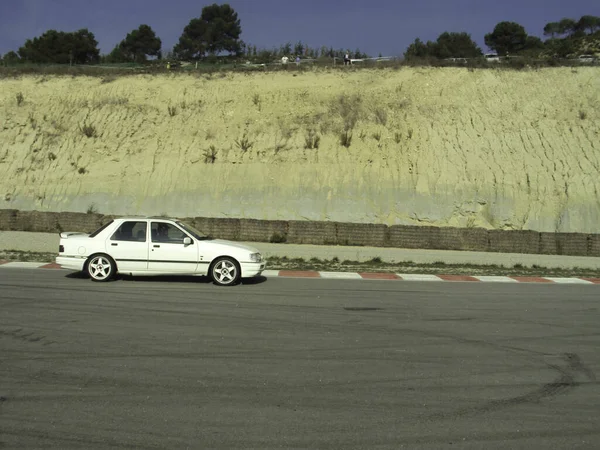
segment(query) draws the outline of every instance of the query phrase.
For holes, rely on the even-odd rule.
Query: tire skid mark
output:
[[[586,366],[578,355],[574,353],[566,353],[561,356],[565,364],[561,365],[545,363],[547,366],[558,373],[558,377],[552,381],[541,385],[537,388],[524,394],[504,399],[494,400],[475,407],[465,408],[449,413],[443,413],[428,415],[428,419],[443,419],[492,412],[502,409],[525,404],[536,403],[554,398],[559,395],[564,394],[583,384],[596,383],[596,377],[593,371]],[[586,380],[582,382],[582,377]]]
[[[31,332],[26,332],[21,328],[13,330],[6,330],[0,329],[0,338],[4,337],[8,337],[25,342],[34,343],[40,343],[45,346],[57,343],[54,341],[47,340],[47,337]]]

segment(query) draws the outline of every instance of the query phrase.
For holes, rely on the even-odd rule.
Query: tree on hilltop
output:
[[[559,33],[562,35],[566,35],[568,36],[574,34],[578,29],[577,23],[574,19],[568,18],[563,18],[559,23]]]
[[[557,22],[549,22],[544,28],[544,35],[549,36],[553,39],[558,35],[562,35],[564,37],[580,37],[588,33],[593,34],[596,30],[600,29],[600,17],[586,15],[583,16],[577,21],[571,18],[564,18]]]
[[[435,53],[438,58],[475,58],[481,56],[482,52],[478,45],[474,42],[469,34],[465,32],[443,32],[438,38],[434,49]]]
[[[19,56],[16,52],[12,51],[7,52],[2,58],[2,62],[6,64],[11,64],[20,62],[20,60]]]
[[[431,57],[433,56],[432,42],[428,40],[427,44],[422,42],[420,38],[416,38],[414,42],[408,47],[404,54],[404,58],[408,60],[415,59]]]
[[[542,50],[544,47],[544,42],[538,37],[529,35],[526,39],[525,46],[524,50]]]
[[[527,36],[524,48],[519,52],[521,56],[525,56],[534,58],[538,58],[545,51],[546,47],[545,43],[538,37],[534,36]]]
[[[108,59],[112,62],[145,62],[148,56],[160,57],[162,43],[150,26],[143,24],[137,29],[127,34],[126,38],[117,45],[110,54]]]
[[[600,17],[587,15],[581,17],[577,23],[577,28],[582,31],[586,32],[588,29],[590,34],[592,34],[596,31],[600,29]]]
[[[568,57],[576,54],[581,46],[580,39],[585,39],[587,33],[594,34],[600,27],[600,17],[588,15],[582,17],[577,21],[570,18],[564,18],[559,21],[547,23],[544,29],[544,35],[551,37],[544,44],[544,48],[548,53],[557,57]]]
[[[294,46],[294,55],[303,55],[305,50],[305,48],[304,44],[300,41],[298,41]]]
[[[240,37],[242,31],[238,15],[229,4],[219,5],[215,3],[202,9],[201,17],[192,19],[185,28],[174,49],[174,53],[181,59],[199,59],[208,54],[213,56],[224,51],[231,54],[240,55],[242,47]]]
[[[87,29],[81,29],[75,32],[61,32],[54,30],[49,30],[40,36],[33,39],[28,39],[18,52],[21,59],[29,62],[42,63],[69,64],[69,63],[80,64],[96,63],[99,59],[99,54],[98,43],[95,38],[94,34]]]
[[[484,36],[485,45],[496,52],[499,56],[504,56],[508,54],[515,54],[526,48],[527,34],[523,26],[517,23],[504,21],[497,24],[492,33],[489,33]]]
[[[284,55],[288,56],[292,54],[292,46],[290,42],[288,42],[282,46],[280,50],[281,54]]]
[[[405,59],[424,58],[437,58],[441,59],[448,58],[475,58],[482,55],[482,51],[467,32],[444,32],[438,36],[436,42],[429,41],[425,44],[418,38],[408,47],[404,55]]]
[[[558,22],[551,22],[546,24],[543,30],[544,36],[548,36],[552,39],[554,39],[556,35],[560,34],[560,26]]]
[[[547,41],[545,47],[550,54],[557,57],[561,58],[565,58],[576,53],[577,49],[576,45],[572,39],[551,39],[553,40]]]

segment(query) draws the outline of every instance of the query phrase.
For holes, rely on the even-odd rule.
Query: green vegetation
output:
[[[439,262],[429,264],[410,261],[392,262],[383,261],[378,256],[368,261],[359,261],[345,260],[341,262],[337,257],[328,260],[314,257],[307,260],[303,258],[293,258],[274,256],[267,256],[268,270],[313,270],[318,271],[365,272],[419,274],[445,275],[498,276],[522,276],[571,277],[579,277],[600,278],[600,271],[596,269],[581,268],[577,267],[569,268],[543,267],[535,264],[530,267],[517,264],[512,267],[500,265],[450,264]],[[11,250],[0,250],[0,260],[7,261],[53,262],[58,254],[49,252],[34,252]],[[98,211],[95,204],[91,204],[88,208],[87,214],[97,214]],[[161,214],[162,217],[168,217],[168,214]]]
[[[248,137],[246,132],[245,131],[243,135],[240,139],[236,139],[235,142],[236,146],[245,153],[246,152],[251,149],[254,144]]]
[[[310,129],[305,136],[305,143],[304,148],[307,149],[318,149],[320,144],[320,137],[318,133],[313,129]]]
[[[509,54],[513,55],[518,53],[526,48],[527,39],[528,35],[524,27],[514,22],[509,22],[505,21],[497,24],[492,33],[486,34],[485,37],[485,44],[499,55],[503,55],[504,56]]]
[[[91,203],[88,207],[86,211],[87,214],[98,214],[98,211],[97,206],[95,203]]]
[[[80,128],[83,135],[84,135],[88,138],[98,137],[97,136],[97,132],[96,128],[92,125],[87,123],[84,123]]]
[[[54,261],[59,253],[41,252],[33,252],[13,250],[0,250],[0,261],[8,261],[29,262],[33,262],[50,263]]]
[[[161,57],[161,49],[162,43],[150,26],[143,24],[137,29],[128,34],[124,40],[117,45],[106,59],[106,62],[113,63],[133,62],[142,63],[146,61],[148,56]]]
[[[390,67],[389,61],[373,58],[357,49],[353,51],[324,46],[312,48],[299,41],[293,45],[289,42],[271,49],[261,49],[240,39],[242,28],[237,12],[228,4],[213,4],[203,7],[200,17],[191,19],[172,50],[163,53],[161,40],[149,25],[143,24],[133,30],[107,55],[101,55],[94,34],[86,28],[73,32],[49,30],[38,37],[28,39],[18,52],[10,51],[1,59],[5,68],[14,68],[8,74],[44,73],[76,75],[80,74],[91,75],[84,67],[98,67],[98,73],[107,82],[113,81],[115,75],[168,69],[162,59],[169,61],[169,70],[182,70],[184,61],[202,73],[225,70],[267,70],[267,65],[274,65],[276,70],[305,71],[305,64],[330,66],[347,53],[354,59],[364,60],[351,66],[350,71],[358,67]],[[518,69],[543,63],[557,65],[561,59],[574,58],[583,53],[592,54],[600,52],[600,16],[585,15],[578,19],[566,18],[545,24],[543,31],[546,41],[528,34],[523,25],[508,21],[499,22],[491,32],[484,35],[485,45],[501,56],[520,57],[518,61],[510,61],[505,65]],[[417,38],[405,51],[403,64],[398,57],[391,64],[393,68],[404,64],[448,65],[457,62],[452,59],[467,59],[467,67],[488,67],[481,50],[467,32],[444,31],[440,34],[435,42],[423,42]],[[290,65],[279,65],[282,56],[290,57]],[[302,64],[293,64],[294,56],[301,56]],[[8,73],[3,69],[0,76]],[[458,61],[463,66],[466,61]],[[255,103],[260,110],[260,102]],[[338,60],[337,65],[344,68]]]
[[[39,37],[32,39],[28,39],[18,52],[19,60],[33,63],[56,64],[89,64],[99,62],[99,51],[97,47],[98,44],[93,33],[86,29],[81,29],[77,31],[69,33],[52,30],[47,31]]]
[[[352,136],[352,131],[348,129],[344,129],[341,133],[340,131],[339,140],[340,138],[340,144],[345,147],[348,148],[351,146],[353,135]]]
[[[431,263],[416,263],[412,261],[389,262],[377,257],[367,261],[344,260],[341,263],[337,257],[329,260],[314,257],[307,260],[303,258],[291,258],[276,256],[267,256],[268,270],[305,270],[351,272],[366,272],[414,274],[484,276],[522,276],[571,277],[583,277],[596,278],[600,277],[600,271],[596,269],[581,268],[577,267],[571,268],[543,267],[538,265],[526,266],[517,263],[512,267],[492,264],[488,265],[466,264],[448,264],[440,261]]]
[[[363,102],[362,97],[358,94],[348,95],[340,95],[330,106],[330,110],[334,116],[336,116],[340,118],[342,122],[342,128],[339,132],[339,140],[341,145],[347,148],[351,146],[353,136],[353,132],[358,122],[364,117]]]
[[[406,59],[425,58],[436,58],[440,59],[451,58],[476,58],[482,56],[482,51],[472,39],[470,35],[466,33],[452,33],[444,32],[438,38],[436,42],[429,41],[425,44],[418,38],[409,46],[404,55]]]
[[[214,164],[217,158],[218,151],[214,145],[210,145],[209,149],[205,151],[203,155],[204,157],[204,162],[207,164]]]
[[[214,56],[219,53],[225,51],[235,55],[241,55],[242,44],[239,38],[242,31],[240,21],[236,12],[227,4],[219,5],[213,4],[203,8],[200,17],[191,20],[184,30],[173,51],[177,58],[185,60],[195,60],[203,58],[208,54]]]
[[[549,39],[543,42],[539,37],[529,35],[523,26],[515,22],[505,21],[498,23],[492,32],[485,35],[484,40],[487,47],[495,52],[500,56],[517,56],[535,58],[561,58],[574,57],[581,52],[600,52],[600,32],[600,17],[588,16],[581,17],[578,21],[567,19],[546,24],[543,31]],[[482,52],[467,33],[452,33],[444,32],[438,38],[436,42],[423,43],[420,39],[416,39],[407,49],[404,55],[407,60],[416,60],[458,58],[476,59],[482,56]]]
[[[285,234],[281,234],[276,232],[272,234],[269,240],[270,243],[286,243],[287,241],[287,237]]]

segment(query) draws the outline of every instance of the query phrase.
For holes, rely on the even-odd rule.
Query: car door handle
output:
[[[118,246],[118,243],[111,243],[111,246]]]
[[[160,245],[153,245],[154,248],[160,248]]]

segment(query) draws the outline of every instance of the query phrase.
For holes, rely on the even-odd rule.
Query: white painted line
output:
[[[0,265],[0,268],[37,268],[47,264],[49,263],[33,262],[10,262],[5,264]]]
[[[544,278],[560,284],[593,284],[592,282],[585,280],[584,280],[577,278],[558,278],[544,277]]]
[[[264,270],[261,275],[267,277],[275,277],[279,276],[279,270]]]
[[[362,277],[357,273],[335,272],[319,272],[321,278],[334,279],[362,279]]]
[[[473,277],[483,282],[501,282],[514,283],[518,283],[518,281],[509,277],[505,276],[475,276]]]
[[[443,281],[443,280],[435,275],[421,274],[402,274],[398,273],[395,275],[400,276],[402,280],[411,281]]]

